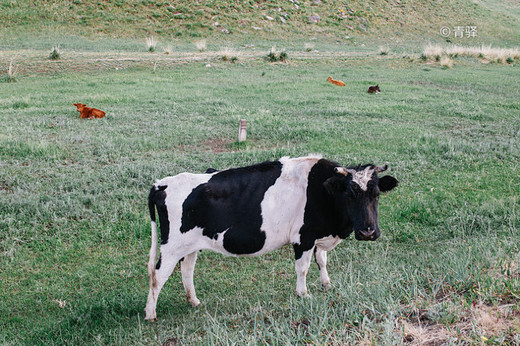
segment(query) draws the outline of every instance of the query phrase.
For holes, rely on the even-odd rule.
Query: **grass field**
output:
[[[38,69],[38,60],[26,59],[16,83],[0,83],[0,344],[275,344],[398,344],[403,343],[520,344],[520,212],[520,118],[519,65],[483,64],[472,58],[459,58],[452,69],[442,69],[438,63],[406,59],[394,54],[379,56],[375,47],[359,53],[316,58],[288,51],[289,62],[269,64],[257,55],[239,59],[235,65],[210,55],[200,61],[140,59],[141,63],[120,65],[89,58],[88,53],[75,52],[48,68]],[[348,239],[329,254],[332,289],[321,291],[317,268],[313,263],[308,278],[312,298],[296,298],[293,254],[290,246],[259,258],[228,258],[208,252],[200,254],[194,280],[202,306],[193,309],[186,301],[178,269],[160,294],[157,323],[145,323],[143,311],[148,290],[146,263],[151,239],[146,197],[155,179],[185,171],[202,172],[209,166],[220,169],[313,152],[345,164],[386,163],[401,185],[380,200],[381,240],[367,244]],[[82,102],[108,112],[106,119],[80,120],[72,102]],[[239,119],[248,119],[248,144],[235,144]],[[325,82],[328,75],[346,82],[344,89]],[[366,88],[379,82],[382,94],[367,95]]]

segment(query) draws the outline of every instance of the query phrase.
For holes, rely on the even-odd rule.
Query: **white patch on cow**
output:
[[[316,245],[319,249],[327,251],[329,251],[333,249],[340,243],[342,239],[340,237],[336,236],[329,236],[316,240]]]
[[[170,225],[170,230],[169,239],[176,234],[173,232],[180,232],[182,211],[182,205],[194,188],[202,184],[207,183],[212,176],[212,174],[202,174],[182,173],[175,176],[167,177],[156,182],[157,186],[167,185],[166,191],[166,200],[165,202],[168,208],[168,217]]]
[[[266,240],[263,248],[253,255],[259,255],[281,247],[289,243],[296,244],[300,244],[300,236],[299,232],[304,222],[304,213],[307,200],[307,194],[308,176],[311,169],[321,158],[321,156],[314,155],[305,157],[292,159],[288,157],[281,158],[282,168],[281,176],[276,180],[275,184],[268,189],[265,194],[261,206],[263,223],[260,229],[266,233]]]
[[[372,178],[373,172],[374,174],[374,169],[371,169],[370,166],[365,168],[365,169],[361,171],[357,171],[352,169],[347,169],[348,172],[352,174],[352,181],[359,185],[362,190],[366,192],[368,183]]]

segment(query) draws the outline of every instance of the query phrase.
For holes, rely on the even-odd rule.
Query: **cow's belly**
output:
[[[210,250],[228,256],[237,257],[250,256],[259,256],[279,248],[286,244],[286,242],[269,240],[270,242],[253,239],[249,237],[238,237],[228,234],[227,230],[218,234],[216,237],[208,237],[204,235],[204,228],[196,227],[185,233],[176,232],[175,236],[169,244],[164,245],[165,248],[170,247],[177,248],[181,247],[182,253],[189,253],[200,250]],[[248,249],[259,249],[254,251],[248,251]],[[233,232],[236,234],[241,232]]]

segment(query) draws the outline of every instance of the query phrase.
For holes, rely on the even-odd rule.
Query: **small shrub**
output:
[[[428,44],[424,49],[423,51],[423,55],[428,59],[434,59],[434,60],[438,61],[440,60],[440,56],[444,53],[444,49],[441,46],[437,45]]]
[[[380,55],[384,56],[389,54],[390,50],[388,46],[380,46],[379,49],[379,55]]]
[[[4,77],[4,81],[10,83],[15,82],[17,81],[16,76],[18,69],[13,65],[13,61],[11,60],[8,68],[6,76]]]
[[[236,51],[231,48],[226,48],[228,47],[224,48],[223,48],[220,53],[222,55],[221,59],[224,61],[228,62],[229,61],[233,63],[235,63],[238,59],[238,55]]]
[[[154,36],[146,38],[146,44],[148,53],[149,52],[154,52],[156,49],[157,43],[158,43]]]
[[[271,50],[272,51],[268,51],[270,52],[268,53],[266,58],[268,62],[274,62],[278,61],[278,59],[275,52]]]
[[[24,109],[29,107],[29,103],[28,103],[24,101],[17,101],[13,103],[12,108],[15,109]]]
[[[49,55],[49,59],[52,60],[59,60],[61,57],[61,51],[59,45],[55,46],[54,45]]]
[[[171,45],[168,45],[165,50],[164,52],[166,55],[170,55],[172,53],[173,49],[172,49]]]
[[[287,60],[288,56],[286,51],[285,50],[281,52],[280,51],[279,57],[279,61],[284,62]]]
[[[308,52],[312,51],[314,48],[314,44],[312,43],[305,43],[304,46],[305,51]]]
[[[445,69],[447,69],[452,68],[453,64],[453,59],[451,59],[448,55],[447,57],[446,55],[441,58],[440,59],[440,65]]]
[[[514,59],[512,57],[508,57],[506,60],[507,63],[509,64],[513,64],[514,63]]]
[[[196,48],[201,52],[204,52],[206,49],[206,40],[204,39],[202,40],[196,41],[195,44]]]
[[[272,47],[268,53],[266,57],[266,60],[269,62],[275,62],[279,61],[283,62],[287,61],[288,57],[287,52],[284,50],[277,54],[275,47]]]

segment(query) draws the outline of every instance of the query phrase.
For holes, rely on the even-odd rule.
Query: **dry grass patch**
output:
[[[447,56],[442,56],[440,60],[440,65],[444,68],[452,68],[453,66],[453,59],[451,57]]]
[[[424,49],[423,52],[423,58],[426,59],[439,61],[442,55],[445,54],[444,50],[441,46],[437,45],[428,44]]]
[[[156,48],[158,42],[154,36],[150,37],[147,37],[146,39],[146,43],[147,51],[150,52],[155,52]]]
[[[49,59],[52,60],[59,60],[61,57],[61,50],[59,45],[55,46],[54,45],[50,53],[49,54]]]
[[[379,46],[378,49],[378,54],[381,55],[388,55],[390,52],[390,48],[387,46]]]
[[[223,61],[229,61],[234,63],[235,62],[239,59],[239,52],[238,52],[232,48],[226,47],[225,47],[220,50],[219,55]]]
[[[410,322],[405,320],[401,322],[401,328],[403,335],[403,342],[409,343],[413,345],[439,345],[450,341],[450,337],[445,326],[441,325],[433,325],[433,326],[421,324],[420,322],[416,323]]]
[[[18,68],[15,66],[14,65],[12,60],[11,60],[8,67],[6,72],[7,72],[5,77],[4,78],[5,82],[12,83],[12,82],[16,82],[16,76],[18,72]]]
[[[171,45],[169,45],[165,48],[164,52],[167,56],[168,55],[172,54],[173,50],[173,49]]]
[[[468,47],[453,45],[448,47],[444,47],[437,45],[428,44],[424,49],[422,54],[423,60],[431,60],[440,61],[445,56],[452,58],[463,56],[477,58],[484,62],[493,62],[505,64],[508,63],[512,63],[516,60],[520,59],[520,47],[514,48],[498,48],[482,45],[478,47],[474,46]]]
[[[304,50],[307,52],[312,52],[310,51],[314,50],[314,46],[315,47],[314,43],[304,43]]]
[[[418,317],[414,319],[404,319],[399,321],[398,326],[402,333],[403,341],[412,345],[438,345],[446,343],[454,343],[466,342],[471,344],[484,342],[489,340],[496,342],[510,344],[516,344],[520,343],[520,313],[516,304],[509,304],[498,306],[491,306],[480,303],[466,310],[461,309],[462,314],[459,317],[459,321],[455,323],[433,323],[427,319]]]
[[[197,41],[194,43],[196,47],[199,52],[204,52],[206,49],[207,44],[205,39],[203,39],[198,41]]]

